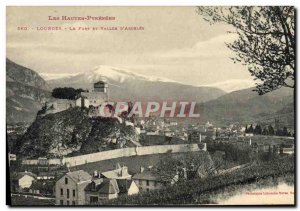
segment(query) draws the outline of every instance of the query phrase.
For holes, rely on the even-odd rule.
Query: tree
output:
[[[247,133],[253,133],[254,131],[252,123],[248,129],[247,128]]]
[[[284,136],[289,136],[290,135],[288,130],[286,126],[285,128],[284,126],[282,134]]]
[[[236,54],[236,58],[232,58],[234,62],[240,62],[248,67],[249,72],[256,78],[253,79],[262,81],[256,84],[256,90],[261,95],[280,88],[285,87],[294,88],[295,54],[296,47],[295,42],[295,35],[294,31],[295,27],[295,9],[291,6],[244,6],[242,7],[198,7],[198,12],[206,20],[213,24],[217,22],[225,23],[231,25],[235,29],[230,32],[237,35],[237,39],[232,43],[227,43],[227,46]]]
[[[81,92],[85,92],[84,91],[83,89],[75,89],[71,87],[66,87],[62,88],[60,87],[58,88],[54,88],[52,92],[52,97],[62,99],[69,99],[71,100],[76,99],[76,98]]]
[[[275,133],[274,129],[270,124],[268,127],[268,131],[269,133],[267,134],[273,136]]]
[[[164,181],[173,182],[178,182],[184,181],[187,179],[193,179],[198,177],[196,176],[204,177],[213,174],[215,169],[213,162],[208,152],[204,152],[200,152],[192,153],[187,153],[183,156],[179,158],[180,157],[175,157],[169,152],[166,157],[159,162],[152,170]],[[188,174],[186,179],[184,178],[184,170]],[[176,175],[179,175],[178,181],[177,180]]]
[[[246,124],[245,129],[245,133],[248,133],[248,128]]]
[[[269,133],[268,128],[264,128],[262,132],[262,135],[269,135]]]
[[[261,135],[262,134],[262,130],[261,126],[257,124],[253,132],[255,133],[253,134]]]

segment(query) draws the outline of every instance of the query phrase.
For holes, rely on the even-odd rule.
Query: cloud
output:
[[[189,48],[175,49],[165,52],[160,52],[156,54],[156,57],[160,58],[173,59],[202,58],[208,58],[223,57],[232,54],[230,50],[228,49],[227,48],[225,43],[229,43],[235,40],[237,35],[233,34],[225,34],[223,35],[217,36],[205,41],[200,41],[198,42],[193,46]]]

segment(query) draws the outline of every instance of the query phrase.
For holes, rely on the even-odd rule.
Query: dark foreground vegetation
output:
[[[217,191],[230,187],[234,189],[238,189],[245,185],[255,183],[264,184],[264,181],[274,180],[275,181],[280,177],[287,178],[293,178],[294,172],[294,156],[284,156],[272,161],[266,162],[260,164],[254,163],[250,166],[224,175],[217,175],[210,177],[182,182],[176,185],[168,187],[162,190],[142,193],[134,196],[126,196],[118,197],[116,200],[104,201],[100,205],[111,205],[115,206],[134,205],[144,206],[163,205],[182,205],[211,204],[215,202],[211,200],[213,194]],[[290,179],[289,184],[295,183]]]

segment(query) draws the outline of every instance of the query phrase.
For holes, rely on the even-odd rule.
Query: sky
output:
[[[225,43],[230,43],[235,39],[235,35],[226,32],[232,28],[224,24],[211,25],[198,14],[195,7],[7,7],[7,56],[10,60],[34,70],[44,76],[53,74],[68,75],[92,70],[95,66],[106,65],[121,68],[144,75],[167,78],[187,84],[198,86],[208,85],[223,86],[228,86],[228,82],[240,84],[254,84],[253,79],[247,71],[247,67],[240,64],[236,64],[229,58],[235,55],[226,47]],[[47,26],[67,27],[134,26],[142,26],[145,30],[123,31],[90,31],[70,30],[52,31],[37,30],[37,27],[49,27]],[[67,16],[106,16],[115,17],[115,20],[107,21],[82,21],[48,20],[48,16],[56,17]],[[28,30],[17,30],[21,26],[28,27]]]

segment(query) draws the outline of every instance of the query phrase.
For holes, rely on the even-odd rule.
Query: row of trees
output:
[[[60,99],[67,99],[72,100],[76,99],[77,96],[82,92],[84,92],[84,90],[80,88],[81,89],[75,89],[71,87],[66,87],[62,88],[61,87],[57,88],[54,88],[52,92],[52,97]]]
[[[252,124],[248,127],[249,126],[246,126],[245,133],[252,133],[258,135],[269,135],[274,136],[272,135],[281,136],[293,136],[293,134],[289,131],[288,131],[287,127],[284,126],[283,128],[274,129],[271,125],[265,126],[267,127],[262,127],[261,125],[257,124],[254,128]]]

